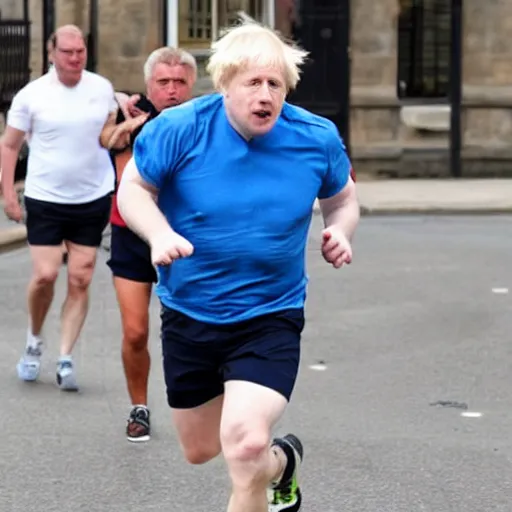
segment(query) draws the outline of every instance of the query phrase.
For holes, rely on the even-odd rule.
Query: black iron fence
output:
[[[0,19],[0,112],[5,112],[9,107],[15,94],[30,81],[30,22],[21,20],[4,20]]]
[[[401,9],[399,18],[398,51],[398,97],[403,98],[448,98],[450,83],[450,60],[452,5],[451,0],[404,0],[401,4]]]

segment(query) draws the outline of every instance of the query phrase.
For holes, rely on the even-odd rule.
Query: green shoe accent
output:
[[[301,497],[300,490],[298,486],[297,478],[294,476],[291,482],[286,488],[273,490],[273,496],[270,505],[291,505],[300,502]],[[283,510],[279,508],[275,510]]]
[[[293,435],[289,434],[283,438],[279,439],[278,446],[284,442],[291,450],[295,459],[295,465],[292,477],[289,481],[283,482],[268,489],[268,496],[269,512],[300,512],[302,501],[302,497],[298,482],[298,471],[302,461],[303,453],[303,448],[300,440]]]

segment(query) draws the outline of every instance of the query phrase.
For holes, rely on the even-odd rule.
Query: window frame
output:
[[[225,0],[212,0],[211,40],[204,39],[199,42],[190,41],[189,44],[183,36],[184,28],[180,21],[187,6],[184,0],[181,0],[181,7],[179,0],[164,0],[166,3],[166,21],[167,31],[165,44],[174,47],[181,46],[195,55],[206,55],[210,53],[210,43],[218,37],[219,29],[218,22],[219,3]],[[276,0],[262,0],[264,13],[263,18],[264,23],[273,28],[275,24],[275,4]]]
[[[415,103],[438,104],[449,102],[450,80],[451,24],[452,9],[451,0],[400,0],[400,8],[397,26],[397,62],[396,89],[398,99],[407,104]],[[446,15],[445,21],[446,25],[440,29],[439,20]],[[434,41],[429,43],[426,39],[426,34],[432,36]],[[430,51],[435,57],[427,59],[425,54]],[[430,16],[430,23],[425,21],[425,16]],[[433,86],[428,87],[427,81],[433,82]]]

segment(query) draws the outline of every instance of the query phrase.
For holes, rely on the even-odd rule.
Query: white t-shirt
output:
[[[108,194],[114,190],[115,175],[108,151],[100,146],[99,139],[103,127],[110,113],[117,111],[113,87],[108,80],[94,73],[84,71],[80,82],[75,87],[67,87],[59,81],[56,72],[52,69],[48,73],[28,84],[18,92],[13,101],[7,119],[7,124],[28,134],[30,148],[25,186],[25,195],[33,199],[64,204],[77,204],[88,203]]]

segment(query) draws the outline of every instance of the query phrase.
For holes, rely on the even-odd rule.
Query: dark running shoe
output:
[[[269,512],[299,512],[301,509],[302,497],[298,481],[298,470],[302,462],[303,456],[303,447],[301,441],[291,433],[281,438],[274,439],[272,445],[277,446],[282,449],[286,456],[288,461],[281,480],[268,489],[268,496]]]
[[[132,442],[145,442],[150,440],[150,412],[146,407],[140,406],[136,406],[131,410],[128,422],[126,432],[128,440]]]

